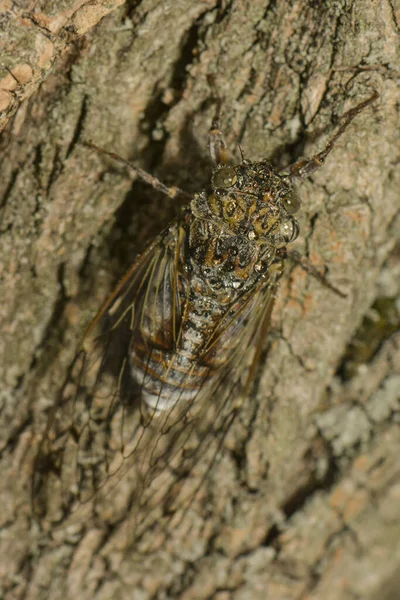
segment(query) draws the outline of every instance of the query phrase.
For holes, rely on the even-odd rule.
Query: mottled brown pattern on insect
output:
[[[215,443],[215,457],[239,409],[254,375],[270,319],[273,303],[287,253],[286,247],[298,236],[299,227],[294,214],[300,209],[300,199],[296,189],[296,180],[307,176],[322,165],[338,139],[359,112],[378,97],[376,93],[346,114],[344,121],[323,151],[309,158],[301,158],[283,172],[278,172],[268,160],[250,161],[242,156],[239,164],[231,164],[216,116],[210,134],[210,152],[214,167],[209,186],[195,195],[177,218],[145,250],[101,309],[86,333],[82,349],[75,361],[70,378],[75,384],[76,394],[67,394],[71,381],[63,388],[60,403],[51,414],[37,461],[54,461],[53,470],[62,477],[59,505],[68,513],[101,491],[106,495],[133,467],[136,475],[135,497],[132,502],[138,513],[143,509],[144,520],[151,514],[171,515],[171,486],[162,479],[167,467],[185,475],[194,467],[205,447]],[[177,188],[169,189],[138,169],[138,175],[172,197],[181,192]],[[42,483],[39,466],[35,471],[34,492]],[[87,145],[126,164],[124,160],[91,144]],[[184,445],[194,437],[196,441],[189,451]]]
[[[221,166],[215,170],[210,188],[195,196],[190,205],[165,233],[160,241],[163,251],[156,247],[150,257],[146,272],[148,278],[143,287],[146,299],[138,316],[132,315],[132,330],[134,334],[130,355],[132,374],[140,386],[143,400],[152,410],[160,411],[174,406],[181,401],[198,402],[201,389],[207,389],[214,377],[223,368],[228,369],[243,338],[255,336],[258,323],[251,318],[254,299],[259,303],[267,298],[272,298],[281,272],[283,248],[298,235],[298,225],[291,213],[300,206],[288,175],[279,175],[267,161],[255,162],[244,160],[237,166]],[[119,321],[120,307],[113,315]]]

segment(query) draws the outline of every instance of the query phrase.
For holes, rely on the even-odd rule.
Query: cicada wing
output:
[[[218,361],[218,370],[207,386],[206,394],[209,399],[209,403],[202,403],[197,412],[197,420],[202,423],[201,429],[205,428],[204,437],[210,432],[215,439],[222,439],[233,421],[232,416],[236,415],[240,410],[249,390],[249,372],[254,373],[270,319],[273,304],[275,296],[275,286],[261,281],[258,286],[244,294],[235,307],[231,307],[219,323],[205,345],[203,352],[203,360],[209,361],[214,360]]]
[[[142,328],[166,347],[174,348],[186,301],[185,266],[186,238],[181,223],[177,220],[149,246],[123,279],[97,315],[87,331],[81,349],[75,358],[60,393],[59,399],[50,414],[37,456],[32,485],[34,513],[53,521],[61,519],[122,477],[124,471],[133,467],[125,462],[132,457],[139,472],[146,469],[143,456],[149,453],[149,431],[154,417],[154,412],[144,410],[140,400],[140,385],[131,377],[130,354],[134,344],[143,342]],[[152,348],[150,343],[147,353],[151,356]]]
[[[183,520],[206,481],[214,464],[218,461],[227,435],[240,412],[248,390],[248,373],[254,372],[270,319],[276,288],[275,284],[269,284],[263,281],[260,285],[244,294],[236,305],[229,308],[204,345],[202,359],[206,362],[217,359],[218,367],[191,404],[178,407],[180,420],[174,420],[175,426],[169,434],[166,453],[162,456],[164,468],[158,470],[159,475],[148,480],[138,510],[134,534],[138,537],[156,522],[168,538],[171,529]],[[162,415],[163,426],[168,422],[168,415]],[[159,426],[160,436],[163,428]]]
[[[165,411],[149,410],[140,401],[140,381],[135,381],[131,372],[131,352],[138,344],[149,364],[155,347],[168,348],[172,356],[189,314],[187,308],[191,291],[187,274],[187,251],[186,228],[179,219],[145,251],[100,311],[86,334],[82,350],[75,359],[58,403],[50,417],[40,450],[36,475],[36,488],[42,484],[42,493],[35,497],[46,508],[37,511],[51,521],[66,519],[70,513],[79,514],[81,507],[94,502],[105,518],[112,518],[112,508],[124,493],[135,514],[135,538],[157,523],[169,530],[174,516],[188,508],[207,476],[241,407],[242,382],[246,367],[242,352],[248,347],[252,353],[261,341],[261,324],[269,319],[275,287],[264,280],[244,293],[232,303],[204,342],[197,361],[209,375],[189,402],[183,401],[179,393]],[[185,478],[200,469],[194,486]],[[189,369],[182,379],[182,391],[192,375]],[[48,489],[43,486],[43,475],[47,475]],[[171,365],[166,360],[165,371]]]

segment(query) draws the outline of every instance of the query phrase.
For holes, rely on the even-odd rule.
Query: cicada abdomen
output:
[[[244,158],[236,165],[225,164],[225,144],[215,121],[211,133],[211,154],[216,164],[208,187],[193,197],[189,205],[145,250],[101,309],[89,328],[59,404],[51,417],[42,443],[40,457],[52,461],[52,471],[59,480],[59,499],[53,508],[53,520],[57,511],[68,512],[92,498],[105,497],[126,481],[125,489],[141,523],[152,523],[174,513],[178,506],[174,481],[190,473],[210,445],[215,444],[215,456],[238,410],[254,369],[268,324],[288,245],[298,236],[299,226],[294,215],[301,205],[294,181],[308,175],[322,165],[337,139],[357,114],[376,98],[376,93],[347,114],[345,121],[323,151],[309,159],[301,159],[282,172],[277,172],[268,160],[253,162]],[[173,472],[175,480],[168,477],[166,472]]]

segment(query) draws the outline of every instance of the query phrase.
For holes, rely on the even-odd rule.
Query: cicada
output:
[[[242,155],[237,165],[230,161],[225,142],[219,127],[219,109],[212,125],[209,144],[213,167],[209,186],[195,195],[174,221],[150,243],[102,307],[87,331],[56,406],[51,415],[41,444],[34,483],[35,504],[40,514],[55,522],[91,500],[102,500],[106,507],[111,504],[110,495],[117,491],[136,512],[137,531],[144,531],[149,524],[168,519],[191,499],[199,487],[182,492],[187,477],[205,455],[210,456],[203,472],[205,477],[246,397],[252,382],[270,319],[289,244],[298,237],[299,226],[295,216],[301,203],[296,183],[322,166],[337,140],[357,114],[379,96],[375,93],[346,114],[341,125],[323,150],[310,158],[302,158],[280,172],[266,159],[253,162]],[[173,196],[178,190],[168,190],[153,178],[136,169],[140,176]]]

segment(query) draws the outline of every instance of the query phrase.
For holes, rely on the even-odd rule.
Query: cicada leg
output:
[[[343,122],[332,137],[327,143],[323,150],[309,158],[301,158],[287,168],[290,178],[305,178],[322,166],[338,140],[343,134],[357,115],[379,97],[378,91],[375,91],[370,97],[348,111],[344,116]],[[324,285],[333,291],[337,295],[343,298],[347,296],[328,281],[325,276],[321,273],[305,258],[295,251],[287,252],[288,257],[298,264],[305,270]]]
[[[100,154],[105,155],[126,166],[132,170],[145,182],[155,189],[163,193],[169,197],[174,198],[178,196],[182,196],[188,199],[192,199],[192,195],[182,190],[176,186],[169,187],[164,184],[158,179],[139,167],[131,163],[122,157],[115,153],[104,149],[89,141],[84,141],[83,145],[94,150]]]
[[[373,102],[379,98],[378,92],[374,91],[371,97],[358,104],[358,105],[348,111],[344,116],[344,120],[333,136],[328,142],[323,150],[310,158],[301,158],[287,168],[292,178],[303,178],[308,176],[321,167],[339,139],[347,129],[356,116],[363,110]]]
[[[323,273],[320,272],[306,257],[302,256],[299,252],[295,251],[287,251],[287,257],[300,266],[308,273],[316,279],[322,284],[327,287],[337,295],[346,299],[347,295],[330,283]]]

